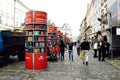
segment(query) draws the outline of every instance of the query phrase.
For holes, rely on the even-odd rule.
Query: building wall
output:
[[[101,29],[104,30],[104,29],[109,27],[108,25],[109,21],[108,23],[107,12],[107,8],[108,4],[107,6],[107,0],[102,0],[101,5],[101,16],[102,22]]]
[[[83,22],[81,23],[82,24],[82,26],[80,26],[80,32],[82,37],[82,34],[84,34],[85,31],[85,28],[84,27],[86,27],[87,28],[88,26],[92,26],[88,29],[88,31],[85,33],[90,34],[90,37],[94,36],[94,34],[93,33],[96,33],[96,32],[101,30],[101,27],[102,26],[101,23],[98,21],[98,18],[101,18],[101,2],[102,0],[92,0],[91,3],[88,5],[88,8],[86,13],[86,16],[85,17],[86,17],[86,20],[83,20]],[[83,24],[86,23],[86,25]],[[82,26],[84,26],[83,28]]]
[[[89,13],[84,17],[87,17],[86,21],[84,22],[84,19],[82,23],[84,23],[86,22],[87,26],[90,25],[92,26],[92,33],[97,31],[99,31],[97,30],[102,31],[102,35],[106,37],[107,37],[107,39],[110,44],[111,57],[113,55],[120,55],[120,53],[118,53],[120,48],[120,41],[119,43],[120,36],[118,35],[116,35],[116,29],[119,28],[120,28],[120,0],[92,0],[91,4],[93,4],[91,8],[89,8],[87,13]],[[98,22],[97,22],[98,17],[99,17],[103,20]],[[84,32],[84,30],[85,29],[81,28],[81,31]],[[106,30],[110,31],[109,34]],[[101,24],[101,25],[98,24],[102,23]],[[83,34],[82,32],[81,34]]]
[[[108,10],[111,14],[111,26],[113,26],[120,25],[120,0],[108,0]]]
[[[86,24],[86,17],[85,17],[82,22],[80,26],[80,31],[79,40],[83,40],[81,39],[85,38],[85,34]]]
[[[27,11],[30,9],[28,8],[18,0],[0,0],[0,30],[2,30],[11,29],[11,30],[15,28],[16,27],[23,27],[22,23],[23,24],[24,23],[25,15],[26,11]]]
[[[30,10],[30,9],[18,0],[16,0],[15,5],[15,27],[24,27],[22,25],[24,22],[25,16],[26,14],[25,13]]]
[[[96,0],[92,0],[92,1],[89,5],[87,10],[86,19],[86,30],[85,28],[86,36],[86,37],[90,42],[91,38],[92,35],[91,35],[93,31],[92,28],[93,26],[94,28],[94,22],[93,22],[95,18],[95,14],[93,17],[94,11],[93,5],[95,4],[91,3]]]
[[[93,4],[91,2],[88,6],[86,17],[86,21],[87,23],[86,27],[91,26],[92,25],[93,15]]]
[[[67,25],[68,26],[60,27],[59,29],[62,33],[63,31],[63,35],[64,34],[70,38],[72,38],[72,32],[71,27]]]
[[[95,33],[100,30],[101,30],[101,26],[99,20],[98,22],[98,18],[102,17],[101,16],[101,3],[100,5],[101,1],[102,0],[95,0],[93,7],[94,11],[93,16],[94,16],[93,25],[92,24],[93,28],[92,26],[93,32],[94,33]]]
[[[14,0],[0,0],[0,24],[2,24],[0,27],[3,28],[6,26],[10,26],[8,27],[6,27],[12,29],[14,22],[13,24],[14,20],[13,22],[14,18]],[[4,25],[4,27],[1,26]]]

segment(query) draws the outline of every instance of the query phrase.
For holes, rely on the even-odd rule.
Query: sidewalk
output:
[[[106,62],[111,65],[115,67],[116,69],[120,70],[120,56],[119,58],[115,58],[111,59],[106,58]]]
[[[120,70],[120,57],[116,58],[106,58],[106,61],[104,61],[110,65],[114,66],[116,69]],[[93,49],[92,51],[91,49],[91,53],[94,53]]]

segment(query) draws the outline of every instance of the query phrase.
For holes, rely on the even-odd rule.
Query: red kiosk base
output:
[[[47,54],[32,54],[26,53],[25,56],[25,68],[28,70],[43,70],[47,68],[48,67],[47,58]]]

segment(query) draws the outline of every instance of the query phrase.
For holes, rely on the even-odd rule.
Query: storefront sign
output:
[[[116,28],[116,35],[120,35],[120,28]]]

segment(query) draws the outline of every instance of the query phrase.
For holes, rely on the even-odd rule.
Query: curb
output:
[[[105,62],[110,65],[114,67],[115,68],[120,71],[120,66],[115,64],[116,63],[109,62],[111,61],[106,60]]]

